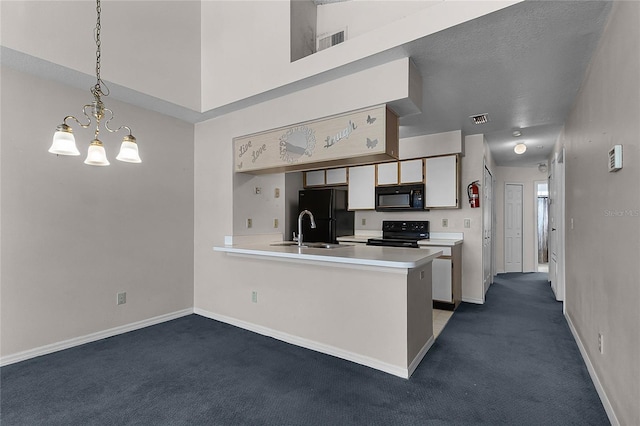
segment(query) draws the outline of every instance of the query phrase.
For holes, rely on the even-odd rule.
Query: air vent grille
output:
[[[316,50],[320,51],[330,47],[334,46],[343,42],[346,40],[346,27],[345,29],[332,33],[328,33],[322,34],[317,37]]]
[[[470,118],[474,124],[478,125],[480,124],[484,124],[490,121],[489,117],[487,113],[482,113],[484,114],[481,114],[470,116]]]

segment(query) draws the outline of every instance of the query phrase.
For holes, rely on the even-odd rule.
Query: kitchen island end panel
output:
[[[406,378],[410,376],[434,341],[433,334],[431,295],[431,261],[421,262],[414,268],[404,268],[324,262],[314,262],[309,259],[298,261],[292,259],[227,252],[225,262],[236,272],[232,282],[217,283],[219,294],[224,295],[216,304],[215,313],[199,313],[294,344],[338,357]]]

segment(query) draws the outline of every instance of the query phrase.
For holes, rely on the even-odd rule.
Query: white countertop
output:
[[[418,241],[418,246],[443,246],[450,247],[464,243],[462,239],[436,239],[432,238]]]
[[[340,247],[330,249],[318,248],[300,248],[296,246],[276,246],[264,243],[219,246],[213,247],[215,251],[237,254],[281,258],[323,262],[374,266],[392,268],[412,269],[429,262],[441,255],[442,251],[434,249],[422,249],[418,250],[409,248],[385,247],[341,244]]]

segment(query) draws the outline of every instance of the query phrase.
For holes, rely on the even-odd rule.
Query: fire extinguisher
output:
[[[479,186],[480,187],[479,181],[475,181],[468,185],[467,190],[470,206],[472,208],[479,208],[480,206]]]

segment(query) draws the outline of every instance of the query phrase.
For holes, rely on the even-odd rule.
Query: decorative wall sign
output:
[[[397,158],[398,149],[398,120],[396,115],[384,105],[381,105],[312,121],[250,135],[234,138],[235,172],[268,173],[301,170],[308,170],[320,167],[360,164],[364,164]]]

